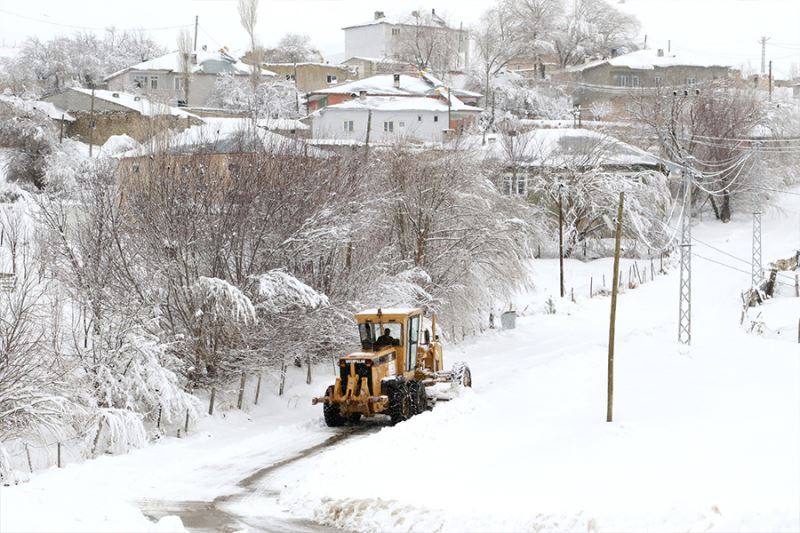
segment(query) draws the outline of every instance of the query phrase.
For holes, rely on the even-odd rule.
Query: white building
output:
[[[369,127],[369,141],[377,143],[390,143],[403,141],[420,142],[443,142],[446,138],[447,131],[454,131],[453,125],[464,125],[475,120],[482,110],[478,108],[465,105],[454,97],[450,105],[443,99],[424,97],[390,96],[367,96],[363,94],[359,97],[340,103],[322,108],[312,114],[312,137],[316,140],[326,139],[341,142],[364,143],[367,139]]]
[[[172,52],[163,56],[126,68],[109,76],[105,80],[110,91],[138,91],[145,92],[152,97],[174,105],[178,104],[199,107],[205,106],[213,91],[217,77],[223,74],[231,74],[239,76],[250,76],[253,67],[240,61],[223,50],[215,51],[197,50],[190,57],[189,102],[183,102],[185,95],[183,87],[185,76],[180,52]],[[275,76],[272,72],[262,70],[263,76]]]
[[[381,11],[375,11],[373,20],[343,28],[345,35],[345,59],[356,58],[370,58],[378,61],[396,58],[398,53],[398,45],[407,33],[415,32],[421,27],[429,30],[446,34],[457,45],[457,52],[455,62],[450,68],[454,70],[465,70],[469,68],[469,32],[463,29],[452,28],[432,10],[430,19],[431,25],[426,25],[417,11],[413,12],[410,17],[404,18],[390,19]]]

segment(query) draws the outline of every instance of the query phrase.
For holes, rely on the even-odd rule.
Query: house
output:
[[[277,79],[281,79],[295,82],[298,91],[305,93],[330,87],[356,78],[355,70],[347,66],[305,62],[303,63],[265,63],[263,67],[276,75]]]
[[[466,105],[477,106],[482,94],[461,89],[447,87],[439,80],[427,72],[418,72],[413,75],[396,73],[378,75],[311,92],[307,96],[307,103],[309,112],[313,112],[324,107],[341,103],[351,99],[364,93],[368,96],[425,97],[436,98],[448,91]]]
[[[453,95],[448,103],[447,97],[441,95],[437,98],[418,96],[367,96],[363,90],[360,96],[336,104],[323,107],[312,114],[312,137],[316,140],[322,139],[358,143],[372,142],[379,143],[391,143],[401,141],[424,142],[442,142],[446,140],[448,133],[460,133],[467,126],[473,123],[482,112],[480,108],[464,104]]]
[[[643,49],[623,55],[591,62],[568,69],[568,72],[574,76],[575,80],[586,84],[622,88],[653,87],[692,87],[718,79],[732,77],[738,73],[727,64],[693,54],[678,52],[666,52],[662,49]]]
[[[633,174],[643,171],[665,172],[665,162],[641,149],[598,131],[573,128],[534,129],[516,134],[491,134],[486,136],[486,143],[480,138],[472,137],[462,142],[462,147],[483,151],[486,158],[499,163],[502,169],[496,180],[498,187],[506,193],[527,194],[529,184],[535,176],[546,172],[553,173],[580,172],[594,169],[622,174]],[[511,190],[516,181],[516,191]]]
[[[184,83],[186,78],[182,54],[177,51],[165,55],[127,68],[110,75],[104,80],[109,90],[144,92],[152,98],[164,101],[174,105],[197,107],[205,106],[213,92],[217,77],[224,74],[246,77],[252,74],[252,67],[229,54],[224,48],[218,51],[196,50],[189,56],[189,85],[188,102],[185,101]],[[274,73],[262,69],[262,75],[272,77]]]
[[[421,16],[420,12],[415,11],[405,18],[388,18],[383,11],[375,11],[373,19],[367,22],[342,28],[345,33],[345,59],[356,57],[383,59],[394,59],[398,57],[403,42],[407,35],[415,35],[422,30],[436,35],[438,40],[447,40],[454,43],[455,52],[452,65],[448,65],[449,69],[468,69],[470,62],[469,50],[470,46],[469,31],[462,29],[451,28],[433,9],[430,16]]]
[[[343,65],[353,70],[354,74],[354,79],[360,79],[374,76],[380,74],[388,74],[399,73],[415,75],[419,70],[411,64],[386,58],[374,58],[354,56],[342,62]]]
[[[199,118],[181,109],[154,102],[143,96],[128,93],[105,90],[96,90],[74,87],[52,95],[46,96],[42,100],[69,114],[74,120],[68,122],[65,133],[69,136],[76,136],[85,142],[102,145],[112,135],[127,135],[138,141],[148,139],[160,130],[167,128],[183,128],[200,123]]]

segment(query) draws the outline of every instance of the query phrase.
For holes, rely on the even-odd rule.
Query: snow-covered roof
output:
[[[225,51],[211,51],[197,50],[192,55],[197,58],[191,65],[191,74],[205,74],[216,75],[229,73],[237,75],[250,75],[253,67],[244,63]],[[183,72],[181,52],[175,51],[164,55],[126,68],[110,75],[105,80],[112,79],[128,71],[148,71]],[[269,76],[275,76],[274,72],[262,69],[262,75]]]
[[[399,87],[395,86],[394,79],[394,74],[381,74],[358,80],[350,81],[328,88],[312,91],[311,95],[350,94],[358,94],[365,90],[367,94],[383,96],[395,95],[402,96],[428,96],[437,94],[437,89],[446,87],[444,83],[432,75],[426,72],[421,72],[417,75],[399,74]],[[471,97],[478,98],[482,94],[455,88],[449,89],[453,95],[459,97]]]
[[[601,132],[584,129],[564,128],[560,129],[538,129],[518,135],[514,140],[515,152],[514,156],[521,165],[554,167],[571,166],[643,166],[656,167],[661,165],[661,160],[645,151]],[[509,159],[508,145],[500,134],[487,135],[487,144],[483,146],[480,135],[466,141],[477,149],[483,149],[488,157],[503,160]]]
[[[343,27],[342,30],[354,28],[381,24],[400,25],[417,25],[417,22],[412,13],[408,13],[406,16],[390,15],[388,16],[382,12],[376,12],[373,19],[364,22]],[[424,19],[420,19],[420,25],[424,27],[443,28],[451,29],[457,31],[467,31],[465,30],[456,30],[448,26],[446,21],[433,12],[431,18],[435,25],[427,25],[423,24]]]
[[[277,118],[273,119],[258,119],[258,126],[270,130],[279,130],[283,131],[294,130],[307,130],[311,128],[308,125],[296,119]]]
[[[384,315],[405,315],[409,314],[413,312],[420,312],[424,311],[420,308],[408,307],[398,307],[396,308],[380,308],[381,313]],[[362,310],[356,314],[356,316],[371,315],[376,315],[380,309],[374,308],[372,309]]]
[[[46,115],[50,118],[56,120],[63,120],[67,122],[74,122],[75,118],[65,111],[48,102],[36,100],[30,100],[17,97],[0,95],[0,101],[8,104],[24,111],[30,112],[35,111]]]
[[[154,102],[143,96],[117,91],[102,90],[96,89],[94,93],[95,98],[116,104],[137,112],[144,116],[150,116],[171,115],[185,118],[190,117],[197,118],[192,114],[178,108],[169,106],[165,104]],[[84,88],[75,87],[68,89],[87,95],[91,95],[93,90]]]
[[[11,59],[16,57],[19,53],[21,49],[14,47],[0,47],[0,59]]]
[[[206,152],[213,153],[230,153],[265,150],[270,153],[298,153],[297,147],[305,141],[288,137],[269,131],[263,127],[264,122],[260,121],[257,135],[260,145],[253,147],[253,136],[250,130],[251,121],[247,118],[203,118],[204,124],[193,126],[173,135],[169,142],[173,152],[182,153]],[[309,148],[307,154],[316,157],[327,157],[330,153],[314,148]]]
[[[607,59],[594,61],[573,67],[567,70],[577,72],[605,64],[618,67],[624,67],[641,70],[651,70],[657,67],[662,68],[678,66],[709,67],[731,67],[729,62],[721,61],[708,55],[683,51],[674,51],[668,52],[662,48],[663,55],[659,55],[659,49],[644,49]]]
[[[368,96],[364,98],[356,98],[320,109],[315,113],[323,113],[327,110],[363,110],[386,111],[416,111],[439,112],[448,112],[448,103],[440,98],[424,97],[392,96]],[[450,110],[456,112],[482,112],[480,108],[469,106],[452,96],[452,106]]]

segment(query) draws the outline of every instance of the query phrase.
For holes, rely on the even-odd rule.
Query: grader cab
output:
[[[451,371],[443,371],[442,345],[436,332],[436,317],[432,317],[429,329],[423,327],[424,311],[419,308],[399,308],[395,309],[375,309],[361,312],[355,315],[360,337],[361,350],[340,357],[338,361],[339,374],[334,384],[328,387],[324,396],[312,399],[313,404],[322,403],[326,425],[334,427],[349,423],[356,423],[364,416],[371,417],[377,414],[387,414],[394,425],[428,409],[429,397],[426,388],[441,383],[456,383],[467,387],[471,386],[471,375],[468,367],[462,363],[455,365]]]

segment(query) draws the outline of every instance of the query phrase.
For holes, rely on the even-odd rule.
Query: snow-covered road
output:
[[[330,378],[330,368],[321,368],[313,386],[296,385],[283,400],[272,399],[249,415],[234,411],[207,421],[188,439],[169,439],[121,457],[110,457],[40,473],[25,485],[0,489],[0,531],[60,530],[85,531],[173,530],[181,525],[168,516],[156,524],[146,518],[178,514],[191,529],[320,531],[320,525],[358,531],[800,531],[800,354],[795,331],[780,329],[800,319],[800,298],[784,296],[749,314],[762,313],[767,330],[761,337],[739,327],[739,291],[749,284],[750,222],[746,217],[727,225],[707,221],[696,226],[695,236],[719,250],[696,244],[695,253],[745,270],[745,274],[699,258],[694,260],[693,339],[691,349],[677,345],[677,274],[673,272],[624,293],[619,300],[614,423],[605,423],[608,297],[587,298],[590,275],[596,288],[603,274],[610,278],[611,260],[567,263],[567,287],[576,289],[577,303],[555,298],[556,314],[546,314],[544,303],[557,287],[557,261],[534,261],[537,289],[515,303],[527,312],[514,331],[494,331],[444,351],[447,364],[466,359],[472,368],[474,389],[398,426],[369,425],[363,430],[330,430],[321,421],[321,409],[308,404]],[[798,246],[799,201],[791,196],[781,208],[764,215],[764,261],[790,256]]]

